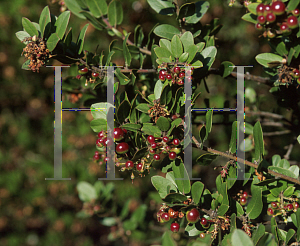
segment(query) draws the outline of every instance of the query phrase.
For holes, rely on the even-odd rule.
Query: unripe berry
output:
[[[274,38],[276,35],[276,33],[271,30],[269,30],[268,29],[267,34],[269,38]]]
[[[287,20],[287,24],[289,28],[294,29],[298,27],[298,22],[297,17],[293,16],[289,16]]]
[[[272,12],[276,15],[280,15],[284,14],[285,10],[285,4],[283,2],[279,1],[274,1],[276,2],[273,2],[271,6]]]
[[[121,142],[123,143],[118,143],[116,147],[116,151],[118,154],[122,154],[127,153],[129,149],[129,145],[125,142]]]
[[[87,67],[83,67],[85,68],[82,68],[79,70],[78,71],[79,74],[83,74],[82,75],[87,73],[88,72],[88,68]]]
[[[178,232],[180,228],[180,225],[177,223],[175,222],[171,224],[170,228],[172,232]]]
[[[195,208],[192,209],[186,213],[186,219],[187,217],[188,222],[192,223],[196,223],[199,219],[199,215],[200,215],[198,210]]]
[[[265,4],[261,3],[257,6],[256,11],[257,15],[263,15],[264,11],[264,5]]]
[[[267,210],[267,214],[270,216],[274,214],[274,210],[272,208],[268,208]]]
[[[257,17],[257,22],[262,25],[265,24],[266,20],[265,16],[261,15]]]
[[[168,213],[170,218],[177,218],[178,216],[178,211],[173,210],[175,209],[169,208]]]
[[[125,163],[125,167],[128,169],[132,169],[134,167],[134,163],[130,160],[129,160]]]
[[[247,199],[243,197],[240,199],[240,203],[242,206],[246,205],[247,201]]]

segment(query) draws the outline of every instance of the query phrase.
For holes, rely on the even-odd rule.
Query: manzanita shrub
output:
[[[292,133],[292,141],[287,154],[282,158],[276,154],[266,161],[262,128],[258,120],[253,127],[248,122],[243,126],[236,121],[232,122],[232,131],[227,153],[215,150],[205,144],[212,130],[213,120],[213,109],[207,110],[205,124],[190,138],[184,134],[190,114],[186,114],[185,83],[191,83],[192,89],[190,111],[194,109],[196,100],[200,95],[197,89],[203,82],[207,91],[209,86],[206,82],[207,76],[238,76],[233,71],[235,65],[228,61],[223,61],[218,69],[212,68],[217,52],[215,36],[222,26],[218,19],[213,19],[208,25],[202,25],[200,21],[210,7],[209,1],[188,2],[181,5],[176,0],[146,0],[156,14],[168,16],[174,20],[174,25],[158,23],[146,37],[141,26],[137,26],[132,34],[121,28],[123,16],[122,2],[117,0],[109,2],[102,0],[60,0],[62,14],[57,17],[51,14],[47,5],[43,10],[38,23],[22,18],[23,30],[15,34],[26,46],[22,52],[26,59],[22,68],[36,72],[55,59],[63,63],[77,66],[78,74],[74,80],[84,79],[86,86],[94,90],[97,102],[90,104],[93,119],[90,126],[97,136],[93,161],[99,163],[99,168],[104,168],[107,161],[106,148],[115,141],[116,150],[114,158],[116,169],[125,178],[134,180],[150,174],[152,183],[163,202],[152,218],[164,224],[166,230],[162,238],[162,245],[175,245],[179,243],[185,245],[296,245],[300,242],[299,177],[299,166],[288,163],[289,156],[300,132],[299,88],[300,82],[300,16],[300,0],[234,1],[230,0],[229,6],[244,6],[246,14],[240,18],[254,24],[262,39],[267,39],[272,51],[256,55],[256,60],[271,77],[259,78],[249,75],[244,77],[271,85],[270,91],[277,99],[278,105],[290,110],[290,119],[285,119],[286,127]],[[109,240],[128,237],[134,232],[145,233],[149,228],[142,224],[149,213],[145,204],[131,212],[128,203],[119,208],[114,203],[114,182],[98,181],[93,185],[83,181],[78,184],[79,197],[84,203],[81,215],[87,216],[100,215],[102,225],[118,227],[117,232],[110,233]],[[207,152],[195,158],[194,165],[208,165],[220,155],[229,160],[218,169],[220,173],[215,180],[217,190],[208,190],[205,184],[200,181],[192,181],[183,159],[190,141],[193,147]],[[67,29],[71,13],[93,25],[101,33],[105,32],[118,39],[112,41],[105,51],[98,53],[84,50],[84,39],[88,24],[83,27],[75,42],[72,28]],[[108,138],[106,112],[94,109],[106,108],[107,70],[109,66],[114,66],[115,117],[113,139]],[[254,110],[253,114],[282,120],[282,115]],[[238,127],[245,127],[246,137],[241,146],[237,133]],[[115,64],[113,59],[116,52],[122,52],[125,64]],[[245,163],[244,179],[237,179],[237,170]],[[238,149],[245,150],[248,160],[242,160],[236,154]]]

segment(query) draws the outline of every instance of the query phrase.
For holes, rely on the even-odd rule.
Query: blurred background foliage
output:
[[[84,219],[75,215],[81,211],[83,205],[77,195],[76,184],[80,181],[87,181],[93,184],[100,177],[105,177],[104,171],[92,159],[95,149],[96,137],[89,125],[92,118],[89,111],[63,111],[63,177],[73,179],[69,181],[45,181],[45,178],[53,178],[54,110],[53,96],[54,92],[54,72],[52,68],[42,68],[38,74],[20,69],[25,57],[20,56],[24,46],[14,34],[22,29],[21,18],[26,17],[38,23],[39,15],[44,7],[49,4],[51,14],[60,15],[60,4],[44,0],[2,0],[0,6],[0,113],[0,170],[0,245],[16,246],[21,245],[41,245],[45,246],[60,245],[80,246],[101,245],[148,245],[152,243],[159,243],[162,232],[167,228],[158,224],[155,217],[160,201],[149,180],[149,176],[145,178],[136,178],[132,184],[129,176],[123,181],[115,181],[114,201],[121,207],[129,201],[131,211],[146,203],[148,210],[145,224],[151,224],[152,231],[145,230],[142,234],[124,232],[129,240],[110,242],[108,236],[117,228],[101,226],[96,216]],[[200,21],[205,24],[214,18],[220,18],[220,23],[224,25],[217,37],[218,55],[213,67],[218,67],[222,61],[228,60],[237,65],[254,65],[246,70],[253,74],[264,76],[261,68],[254,59],[256,54],[270,51],[266,41],[258,38],[259,33],[254,29],[254,25],[242,21],[241,17],[246,10],[237,4],[232,8],[228,7],[228,1],[220,0],[209,0],[211,7],[208,12]],[[136,25],[141,24],[146,35],[157,22],[174,24],[175,18],[155,15],[145,0],[133,1],[122,1],[125,12],[123,27],[129,32],[133,32]],[[234,107],[236,82],[234,78],[226,79],[216,76],[210,76],[207,81],[209,86],[210,94],[205,91],[203,83],[200,85],[201,95],[196,107],[206,107],[204,98],[210,99],[210,107],[224,107],[224,101],[229,100],[229,107]],[[286,112],[276,107],[276,100],[268,93],[269,87],[247,80],[244,86],[252,88],[256,92],[254,104],[246,100],[246,107],[256,107],[260,110]],[[224,116],[214,116],[213,137],[209,138],[208,146],[224,151],[228,150],[231,124],[216,124],[223,121]],[[99,44],[98,51],[105,50],[114,38],[101,34],[90,25],[85,39],[85,50],[94,51]],[[270,137],[265,139],[269,157],[274,154],[285,155],[284,146],[291,142],[290,136]],[[214,187],[214,177],[219,174],[210,167],[194,166],[194,177],[200,177],[209,189]],[[63,94],[63,108],[81,108],[89,97],[85,95],[80,98],[73,98],[68,94]],[[69,25],[77,33],[87,23],[72,14]],[[199,130],[205,117],[196,115],[193,131]],[[63,68],[63,77],[76,75],[77,68]],[[290,159],[299,159],[299,149],[294,148]],[[223,159],[218,158],[215,165],[225,164]],[[115,62],[122,65],[123,61],[117,55]],[[229,121],[234,121],[235,114],[229,116]],[[84,85],[84,81],[77,80],[78,85]],[[253,123],[255,119],[251,118],[248,123]]]

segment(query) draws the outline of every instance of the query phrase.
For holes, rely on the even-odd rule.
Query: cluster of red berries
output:
[[[240,196],[240,203],[243,207],[244,206],[247,204],[247,200],[249,196],[247,192],[245,190]]]
[[[183,67],[175,66],[172,68],[165,66],[159,72],[159,79],[163,82],[167,80],[171,82],[172,84],[176,84],[180,86],[182,86],[184,85],[185,77],[185,68]],[[191,67],[191,75],[192,75],[194,68],[195,67]],[[189,77],[187,78],[191,80],[191,77]]]
[[[154,160],[159,161],[161,158],[161,154],[165,154],[168,153],[169,159],[172,161],[176,159],[177,155],[181,152],[181,148],[177,147],[180,145],[180,140],[176,138],[175,137],[172,141],[168,136],[156,138],[152,135],[147,136],[147,141],[149,144],[149,153],[154,155],[153,156]],[[160,140],[161,141],[156,141],[156,140]],[[156,152],[159,151],[159,153]]]
[[[257,30],[265,30],[264,37],[274,38],[278,34],[289,35],[293,29],[296,29],[299,25],[297,17],[300,15],[300,10],[297,8],[291,11],[286,11],[286,7],[284,3],[278,0],[279,1],[274,1],[271,5],[267,4],[260,3],[256,8],[257,18],[257,22],[255,26]]]
[[[267,214],[270,216],[283,215],[285,216],[286,214],[286,212],[290,212],[292,211],[296,212],[299,207],[299,203],[298,202],[288,203],[281,204],[277,202],[271,202],[271,208],[270,206],[267,210]]]
[[[295,68],[294,70],[293,68],[292,74],[291,72],[292,77],[296,80],[299,85],[300,85],[300,71],[299,70]]]
[[[102,78],[102,74],[101,76],[98,72],[93,71],[87,67],[83,65],[79,66],[78,72],[79,74],[75,77],[78,79],[80,79],[83,75],[86,79],[86,86],[88,81],[92,83],[94,83],[97,78],[100,77]]]

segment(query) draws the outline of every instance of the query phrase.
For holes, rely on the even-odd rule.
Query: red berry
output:
[[[164,81],[165,81],[166,77],[165,75],[159,75],[159,80]]]
[[[300,77],[300,73],[298,69],[294,69],[293,72],[293,77],[295,78],[299,78]]]
[[[279,1],[274,1],[276,2],[273,2],[271,6],[272,12],[276,15],[282,15],[285,11],[285,4],[283,2]]]
[[[122,129],[124,134],[127,134],[127,130],[126,129]]]
[[[261,25],[262,24],[256,23],[255,26],[256,29],[261,31],[262,30],[265,28]]]
[[[203,238],[201,239],[205,238],[205,233],[200,233],[200,238]]]
[[[243,196],[240,200],[240,204],[243,206],[246,205],[247,201],[248,200],[244,197]]]
[[[199,215],[200,215],[198,210],[195,208],[192,209],[186,213],[186,219],[187,217],[188,222],[192,223],[196,223],[199,219]]]
[[[87,67],[83,67],[85,68],[82,68],[79,70],[78,71],[79,74],[86,74],[88,72],[88,68]]]
[[[257,7],[256,9],[257,15],[263,15],[264,11],[264,4],[262,3],[260,3]]]
[[[103,139],[103,145],[106,146],[111,146],[113,143],[112,139],[110,139],[106,137]]]
[[[248,194],[245,190],[242,195],[242,197],[246,198],[247,199],[249,195]]]
[[[168,222],[170,219],[169,214],[166,212],[164,212],[161,216],[161,217],[163,221],[164,222]]]
[[[125,142],[121,142],[123,143],[118,143],[116,147],[116,152],[119,154],[123,154],[127,152],[128,152],[129,148],[129,145]]]
[[[179,74],[179,78],[181,78],[185,77],[185,72],[180,72]]]
[[[268,13],[266,16],[266,20],[270,23],[271,23],[275,22],[276,18],[276,16],[272,13]]]
[[[136,169],[141,172],[143,172],[143,164],[141,163],[139,163],[136,165]]]
[[[180,228],[180,225],[177,223],[175,222],[171,224],[170,228],[172,232],[178,232]]]
[[[267,4],[267,5],[264,6],[264,14],[262,15],[266,16],[268,13],[272,13],[271,6]]]
[[[134,167],[134,163],[130,160],[129,160],[125,163],[125,167],[128,169],[132,169]]]
[[[179,139],[174,139],[173,142],[174,145],[177,146],[180,144],[180,143]]]
[[[169,159],[172,160],[176,159],[177,156],[175,152],[170,152],[169,155]]]
[[[289,30],[289,28],[286,22],[285,22],[281,24],[280,29],[282,32],[287,32],[285,31]]]
[[[158,146],[157,145],[154,141],[152,144],[151,142],[151,148],[154,149]]]
[[[299,207],[299,203],[295,202],[294,204],[294,208],[297,210]]]
[[[99,139],[100,138],[103,138],[104,134],[104,131],[100,131],[98,134]]]
[[[294,29],[298,26],[298,22],[297,17],[293,16],[289,16],[287,20],[287,24],[289,28]]]
[[[172,80],[173,76],[171,74],[167,74],[166,78],[168,79],[166,80]]]
[[[288,204],[287,207],[288,212],[289,211],[293,209],[294,208],[293,204]]]
[[[93,72],[92,75],[93,78],[97,78],[99,75],[99,73],[95,72]]]
[[[103,143],[104,142],[102,138],[100,139],[99,137],[96,141],[96,145],[100,147],[102,147]]]
[[[200,222],[203,226],[206,226],[208,222],[206,218],[203,217]]]
[[[176,115],[172,115],[171,119],[174,120],[178,118]]]
[[[257,22],[262,25],[265,24],[266,20],[265,16],[261,15],[257,17]]]
[[[152,154],[156,153],[157,152],[153,149],[151,149],[148,151]]]
[[[166,135],[164,138],[163,136],[163,141],[166,142],[170,141],[169,140],[169,139]]]
[[[162,76],[166,76],[167,75],[167,71],[164,69],[163,69],[159,71],[159,76],[162,75]]]
[[[177,80],[177,85],[181,86],[184,85],[184,81],[182,79],[178,79],[180,80]]]
[[[93,157],[94,160],[99,160],[100,158],[100,156],[95,154]]]
[[[300,10],[298,9],[294,9],[293,11],[292,9],[292,14],[297,17],[300,15]]]
[[[274,214],[274,210],[272,208],[268,208],[267,211],[267,213],[269,216]]]
[[[147,138],[147,140],[150,144],[151,143],[155,142],[155,139],[153,135],[149,135]]]
[[[124,133],[122,129],[120,128],[114,128],[114,139],[117,141],[121,141],[119,140],[123,139],[124,135]]]
[[[159,154],[155,154],[153,157],[156,161],[160,160],[160,155]]]
[[[277,208],[278,205],[277,202],[271,202],[271,207],[273,208]]]
[[[178,211],[173,210],[175,209],[169,208],[168,213],[170,218],[176,218],[178,215]]]
[[[180,67],[176,66],[178,67],[174,67],[173,71],[178,74],[180,71],[181,70]]]

